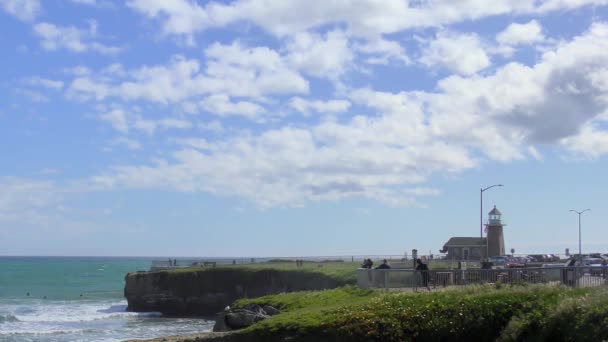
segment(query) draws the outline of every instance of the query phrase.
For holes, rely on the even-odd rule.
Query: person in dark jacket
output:
[[[389,269],[391,268],[389,264],[388,266],[387,259],[385,259],[384,258],[383,263],[376,267],[376,269]]]
[[[416,271],[420,273],[423,285],[430,292],[432,291],[431,290],[428,283],[429,277],[429,271],[428,266],[424,263],[423,263],[421,259],[417,259],[416,262],[417,262]]]
[[[361,266],[362,268],[371,269],[373,265],[373,261],[372,263],[371,259],[364,259],[364,260]]]

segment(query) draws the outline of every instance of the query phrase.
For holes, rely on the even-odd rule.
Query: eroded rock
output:
[[[229,308],[217,314],[213,331],[218,332],[236,330],[245,328],[257,322],[268,318],[281,312],[279,310],[269,305],[262,306],[255,304],[251,304],[240,308],[233,309]]]

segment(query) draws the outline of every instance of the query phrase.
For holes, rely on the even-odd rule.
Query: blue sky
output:
[[[576,251],[578,244],[577,215],[568,210],[592,208],[583,215],[583,251],[608,251],[605,227],[608,155],[608,0],[466,1],[229,1],[77,0],[53,2],[34,0],[0,0],[0,41],[3,53],[0,81],[0,255],[296,256],[331,255],[400,255],[414,248],[435,254],[451,236],[479,236],[479,189],[499,182],[506,186],[484,192],[484,217],[494,204],[504,213],[506,247],[520,253]]]

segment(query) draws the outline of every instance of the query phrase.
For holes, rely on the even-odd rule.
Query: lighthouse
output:
[[[495,206],[488,214],[488,221],[486,225],[487,233],[487,255],[488,257],[505,255],[505,248],[503,232],[503,228],[506,224],[502,222],[501,218],[502,214]]]

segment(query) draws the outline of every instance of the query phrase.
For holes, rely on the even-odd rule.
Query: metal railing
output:
[[[412,269],[358,269],[357,274],[357,283],[359,287],[366,288],[401,289],[410,289],[415,291],[422,287],[434,289],[457,286],[464,286],[501,283],[506,285],[527,284],[544,284],[563,285],[578,288],[595,287],[608,285],[608,267],[596,266],[587,266],[585,267],[548,267],[526,268],[496,269],[439,270],[419,271]]]
[[[364,259],[372,259],[374,264],[378,265],[385,259],[392,263],[404,263],[413,264],[413,259],[399,255],[350,255],[346,256],[320,256],[288,257],[250,257],[228,258],[172,258],[153,260],[151,266],[151,270],[156,270],[180,268],[195,267],[204,267],[226,265],[241,265],[263,263],[274,263],[295,262],[299,260],[307,262],[321,263],[332,262],[349,262],[362,263]],[[433,261],[432,257],[422,256],[428,263]],[[450,263],[450,261],[437,259],[437,262]]]

